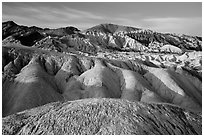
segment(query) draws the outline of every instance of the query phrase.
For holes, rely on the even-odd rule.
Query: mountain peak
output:
[[[126,32],[134,31],[136,30],[140,30],[139,28],[135,28],[133,27],[120,25],[109,23],[102,23],[104,24],[100,24],[86,30],[85,29],[86,33],[88,31],[95,31],[105,33],[109,33],[113,34],[121,31]]]
[[[4,22],[1,24],[6,25],[7,24],[11,26],[18,25],[13,21],[8,21]]]

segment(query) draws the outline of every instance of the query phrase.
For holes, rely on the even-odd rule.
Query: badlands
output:
[[[197,36],[193,36],[154,32],[154,31],[112,24],[101,24],[82,31],[74,27],[70,27],[54,29],[22,26],[12,21],[2,22],[2,116],[2,133],[5,134],[73,134],[101,134],[105,135],[114,134],[190,134],[202,134],[202,38]]]

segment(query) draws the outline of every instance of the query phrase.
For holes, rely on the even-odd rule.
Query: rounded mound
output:
[[[2,133],[5,134],[59,134],[84,134],[82,135],[91,134],[101,134],[105,135],[112,134],[179,134],[201,134],[201,127],[202,123],[201,116],[191,112],[188,112],[182,109],[177,107],[164,104],[149,104],[138,102],[130,102],[126,100],[116,99],[107,99],[90,99],[76,100],[72,102],[57,102],[48,104],[40,107],[25,111],[3,118],[3,122]]]
[[[172,45],[166,44],[168,45],[165,45],[159,49],[163,52],[176,53],[183,53],[183,51],[179,48]]]

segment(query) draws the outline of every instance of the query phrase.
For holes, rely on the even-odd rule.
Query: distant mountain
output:
[[[188,50],[192,50],[201,51],[202,49],[201,43],[203,39],[200,37],[183,35],[179,36],[175,34],[165,34],[159,33],[149,30],[145,30],[137,28],[131,27],[112,24],[101,24],[88,29],[81,32],[81,31],[74,27],[70,27],[54,29],[44,29],[37,27],[33,26],[33,27],[20,26],[15,23],[11,21],[2,23],[3,29],[2,27],[3,37],[3,43],[7,43],[13,41],[20,41],[21,44],[27,46],[33,46],[35,43],[48,36],[53,37],[57,37],[63,39],[63,42],[68,43],[67,47],[74,47],[75,50],[77,50],[89,53],[96,53],[99,51],[108,50],[131,51],[161,52],[160,48],[165,45],[169,45],[174,46],[180,49],[183,53]],[[82,43],[77,45],[81,45],[80,47],[76,46],[75,42],[76,43]],[[94,47],[95,51],[92,50]],[[9,39],[5,38],[9,37]]]
[[[133,31],[142,30],[137,28],[132,27],[124,26],[113,24],[101,24],[96,26],[95,26],[86,30],[85,31],[85,32],[92,31],[100,32],[105,33],[109,33],[113,34],[119,32],[129,32]]]
[[[170,34],[169,33],[165,34],[156,32],[150,30],[146,30],[139,28],[135,28],[126,26],[122,26],[113,24],[101,24],[91,28],[84,31],[86,34],[93,35],[97,34],[97,33],[101,35],[101,34],[106,35],[113,36],[113,42],[119,41],[123,43],[123,48],[124,46],[124,42],[125,44],[128,39],[132,39],[130,41],[134,43],[130,43],[129,41],[130,49],[135,49],[130,47],[135,47],[135,45],[142,45],[149,48],[150,49],[154,48],[155,46],[159,46],[169,44],[177,47],[182,49],[183,50],[195,50],[199,51],[202,50],[201,43],[202,39],[201,37],[193,36],[182,35]],[[123,38],[125,38],[125,40],[120,40]]]
[[[19,40],[20,41],[22,45],[29,46],[31,46],[36,42],[47,36],[54,36],[52,37],[59,36],[57,37],[62,36],[73,34],[74,34],[80,31],[76,28],[72,27],[61,28],[55,29],[51,29],[47,28],[43,29],[35,26],[28,27],[26,26],[22,26],[18,25],[12,21],[2,22],[2,34],[3,32],[2,38],[3,40],[10,36],[11,38],[12,36],[15,40]]]

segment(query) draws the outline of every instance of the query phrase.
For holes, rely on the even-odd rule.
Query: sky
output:
[[[166,33],[171,33],[184,34],[202,36],[202,2],[179,2],[181,3],[175,2],[172,3],[168,2],[143,2],[94,2],[66,2],[62,3],[58,2],[38,2],[34,3],[28,2],[29,3],[17,2],[2,2],[2,22],[11,20],[21,25],[32,26],[36,26],[44,28],[55,28],[71,26],[77,27],[78,29],[83,30],[94,26],[100,24],[105,23],[109,23],[153,30],[154,31]]]

